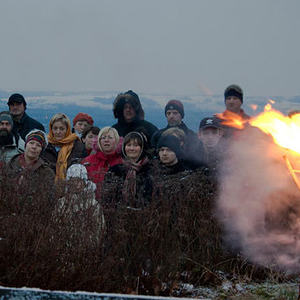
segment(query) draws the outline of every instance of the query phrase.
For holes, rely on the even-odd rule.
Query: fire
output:
[[[245,125],[246,122],[247,124],[247,120],[245,120],[239,115],[233,112],[227,111],[224,113],[216,114],[217,117],[222,120],[222,124],[226,126],[233,127],[239,129],[243,129]]]
[[[263,112],[249,120],[245,120],[237,114],[227,111],[221,114],[217,114],[217,117],[223,120],[221,124],[239,129],[243,129],[246,123],[258,128],[265,133],[271,136],[276,144],[283,148],[284,148],[285,153],[283,158],[290,173],[298,187],[300,190],[300,181],[295,174],[300,173],[300,170],[294,169],[293,165],[296,165],[300,169],[300,111],[296,111],[288,116],[283,115],[282,113],[272,108],[272,104],[276,102],[270,99],[269,102],[265,107]]]
[[[271,104],[267,104],[264,112],[253,118],[249,122],[251,126],[257,127],[267,134],[270,134],[273,138],[275,143],[284,148],[291,150],[300,154],[300,114],[294,114],[291,118],[283,115],[282,113],[273,109],[272,108]]]

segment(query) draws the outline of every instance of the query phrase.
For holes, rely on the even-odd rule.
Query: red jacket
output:
[[[98,185],[102,183],[103,180],[106,173],[111,166],[122,163],[122,161],[121,154],[116,152],[116,150],[114,153],[106,155],[101,151],[97,151],[97,153],[91,155],[83,159],[81,163],[86,167],[88,174],[89,179]]]

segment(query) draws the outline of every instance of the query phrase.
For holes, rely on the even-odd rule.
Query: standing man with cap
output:
[[[250,117],[244,111],[241,107],[243,103],[243,92],[241,88],[238,85],[232,84],[225,89],[224,96],[226,110],[234,113],[237,114],[243,118],[241,119],[249,119]]]
[[[45,131],[44,126],[40,123],[34,119],[28,116],[25,112],[27,103],[26,103],[25,99],[21,94],[15,93],[10,96],[8,100],[9,111],[13,118],[14,125],[13,127],[13,131],[19,135],[20,135],[23,140],[25,140],[26,135],[32,130],[34,129],[38,129],[44,131]]]
[[[239,85],[233,84],[227,87],[224,92],[224,98],[226,110],[223,113],[214,115],[219,119],[229,121],[234,119],[238,119],[240,122],[245,123],[250,119],[250,116],[246,114],[242,108],[241,107],[243,103],[243,92]],[[230,137],[236,133],[234,132],[238,132],[239,130],[233,127],[228,126],[224,126],[225,132],[225,137]]]
[[[11,158],[15,155],[23,152],[24,150],[25,143],[17,134],[13,134],[12,129],[13,131],[13,120],[9,112],[5,111],[4,111],[0,113],[0,165],[2,163],[1,162],[8,163]]]
[[[177,100],[169,100],[165,107],[165,114],[168,124],[165,128],[158,130],[153,136],[151,140],[151,144],[153,148],[157,147],[158,140],[159,140],[163,132],[170,128],[175,127],[176,127],[182,130],[185,134],[185,143],[188,154],[197,143],[197,136],[195,132],[194,132],[186,126],[186,124],[182,121],[184,117],[184,107],[181,101]]]

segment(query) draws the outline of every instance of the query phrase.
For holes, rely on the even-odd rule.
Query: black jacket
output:
[[[38,129],[44,131],[45,131],[45,129],[43,125],[34,119],[30,117],[25,113],[24,114],[20,120],[21,121],[18,121],[14,120],[13,128],[13,132],[14,132],[21,136],[21,137],[25,142],[25,137],[30,131],[34,129]]]
[[[130,123],[126,123],[123,119],[119,119],[117,123],[112,126],[114,128],[118,131],[119,136],[125,137],[128,133],[139,130],[140,129],[144,129],[143,131],[146,135],[150,142],[152,135],[159,129],[156,126],[149,122],[144,120],[139,120],[137,119]]]
[[[80,163],[81,159],[83,158],[87,156],[87,155],[84,144],[80,141],[75,139],[74,144],[74,145],[70,154],[67,160],[67,168],[71,165],[75,163]],[[46,149],[42,152],[41,156],[45,161],[49,163],[50,167],[56,172],[56,164],[58,157],[58,153],[55,148],[55,146],[49,143]]]

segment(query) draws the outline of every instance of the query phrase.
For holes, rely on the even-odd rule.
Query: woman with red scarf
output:
[[[86,167],[88,174],[89,179],[94,182],[97,186],[97,195],[99,195],[101,187],[102,182],[106,173],[110,167],[122,163],[122,159],[120,151],[118,151],[118,144],[120,139],[117,130],[111,127],[105,127],[100,130],[98,137],[98,145],[99,149],[96,153],[89,156],[84,159],[81,163]]]
[[[151,175],[149,158],[150,154],[148,151],[148,142],[146,137],[143,133],[137,132],[131,132],[125,136],[122,146],[123,162],[110,168],[105,177],[102,189],[102,202],[105,204],[109,204],[113,202],[124,204],[134,208],[141,208],[147,205],[151,201],[152,195],[153,180]]]

